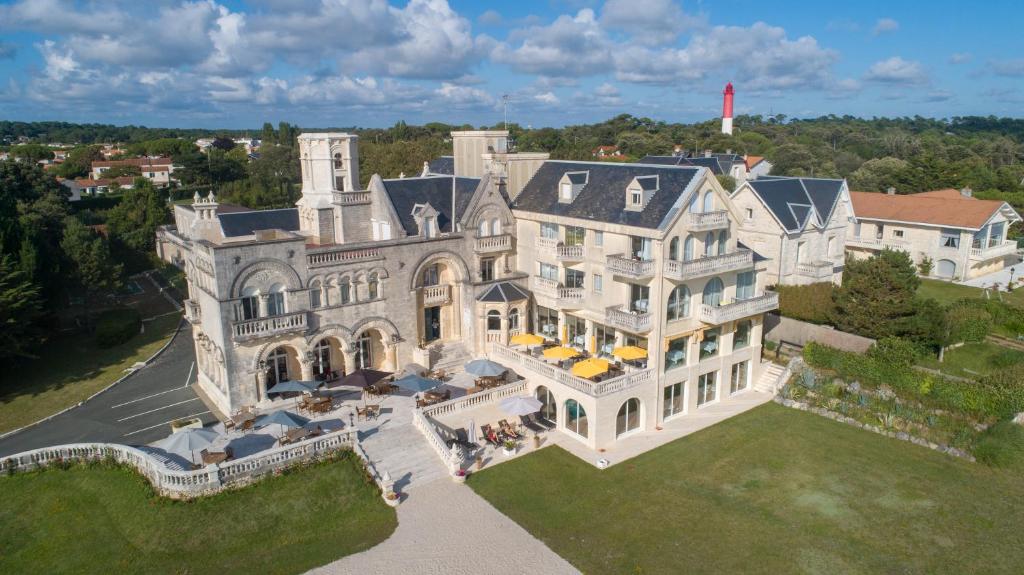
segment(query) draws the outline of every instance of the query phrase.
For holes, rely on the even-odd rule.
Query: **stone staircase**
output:
[[[763,361],[761,366],[762,368],[760,376],[753,386],[754,390],[759,392],[768,393],[774,395],[777,390],[777,386],[779,387],[786,382],[780,380],[786,370],[786,368],[770,361]]]
[[[461,341],[450,341],[437,344],[431,348],[431,353],[432,363],[431,368],[435,370],[442,369],[449,373],[458,372],[462,371],[464,364],[472,359],[472,355]]]

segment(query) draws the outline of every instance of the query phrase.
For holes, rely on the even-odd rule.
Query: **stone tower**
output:
[[[303,133],[298,136],[302,182],[302,196],[298,202],[301,230],[309,234],[316,243],[326,244],[340,242],[343,238],[343,232],[340,228],[340,220],[335,213],[335,194],[359,190],[358,155],[358,136],[345,133]]]

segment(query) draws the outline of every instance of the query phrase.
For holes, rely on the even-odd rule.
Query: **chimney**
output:
[[[896,188],[891,186],[887,188],[886,193],[886,194],[891,196],[896,194]]]
[[[710,158],[712,153],[712,150],[708,149],[705,149],[704,152],[704,157],[706,158]]]
[[[973,192],[971,188],[969,187],[965,187],[960,190],[960,192],[961,196],[965,198],[972,198]]]

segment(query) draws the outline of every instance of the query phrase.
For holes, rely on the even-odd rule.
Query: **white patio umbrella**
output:
[[[467,429],[467,439],[469,443],[474,444],[476,443],[477,439],[475,421],[475,419],[470,419]]]
[[[167,438],[156,443],[156,445],[168,452],[184,456],[187,454],[191,462],[195,461],[195,451],[203,449],[212,444],[219,436],[215,431],[208,429],[200,428],[198,429],[189,429],[173,434]]]
[[[528,415],[538,412],[542,408],[542,403],[534,397],[524,396],[513,396],[500,401],[499,406],[505,413],[515,416]]]

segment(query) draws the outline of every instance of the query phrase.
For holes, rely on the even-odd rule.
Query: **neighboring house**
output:
[[[60,184],[65,187],[70,194],[68,198],[69,202],[73,202],[81,200],[84,187],[74,180],[68,179],[59,179]]]
[[[1019,262],[1016,243],[1007,239],[1009,225],[1021,221],[1021,216],[1005,201],[975,199],[969,187],[962,190],[948,189],[898,196],[891,187],[887,193],[850,192],[855,218],[849,226],[846,250],[852,257],[864,258],[886,248],[906,251],[917,265],[927,258],[932,262],[930,275],[939,279],[966,280],[997,271]]]
[[[85,195],[94,196],[104,194],[109,192],[111,187],[116,183],[121,189],[133,189],[135,178],[130,176],[124,176],[113,179],[107,178],[91,179],[93,178],[75,178],[74,185],[78,187],[81,194]]]
[[[837,284],[841,283],[848,223],[852,216],[849,193],[845,180],[808,178],[763,177],[742,183],[731,196],[742,216],[738,230],[740,240],[756,252],[771,260],[766,273],[768,285],[798,285],[830,281]]]
[[[172,159],[168,157],[146,157],[118,160],[92,161],[90,177],[95,180],[101,179],[106,171],[114,167],[134,166],[139,168],[141,176],[148,179],[158,186],[168,185],[173,179],[174,166]]]
[[[592,156],[601,158],[608,157],[618,157],[622,155],[618,147],[616,146],[599,146],[592,151]]]
[[[748,180],[756,179],[760,177],[770,175],[772,167],[772,164],[762,156],[744,155],[743,158],[746,166],[747,176]]]

